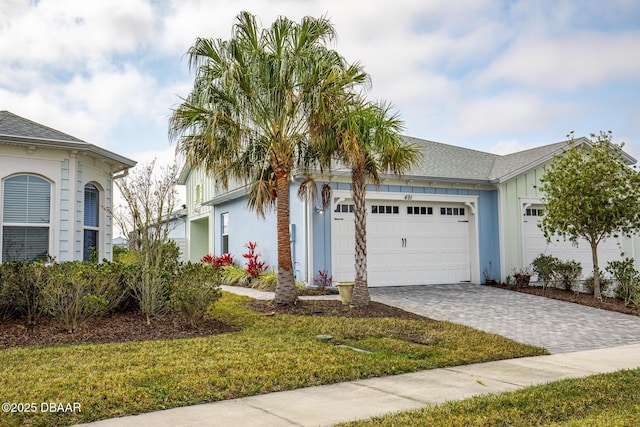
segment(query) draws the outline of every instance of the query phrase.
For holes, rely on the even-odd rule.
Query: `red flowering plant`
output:
[[[267,267],[265,261],[260,261],[260,254],[256,252],[257,243],[249,241],[245,246],[248,250],[246,254],[241,255],[248,260],[246,267],[246,272],[253,278],[258,277],[262,272],[266,271]]]
[[[232,254],[227,253],[220,256],[216,256],[209,254],[205,254],[200,261],[202,263],[207,263],[215,267],[220,268],[229,265],[233,264],[234,260]]]
[[[318,290],[323,290],[327,287],[331,286],[333,280],[331,275],[330,277],[327,271],[328,270],[320,270],[319,269],[318,274],[314,279],[313,277],[313,285],[317,287]]]

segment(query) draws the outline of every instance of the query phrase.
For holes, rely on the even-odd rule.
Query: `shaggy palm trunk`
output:
[[[594,294],[594,298],[600,301],[602,300],[601,290],[600,283],[600,275],[598,263],[597,244],[593,242],[590,242],[592,254],[593,266],[593,280]]]
[[[276,288],[274,302],[279,305],[285,305],[297,302],[297,290],[295,286],[295,281],[292,268],[292,262],[289,223],[290,216],[289,199],[289,183],[287,174],[276,174],[276,204],[277,218],[278,282]]]
[[[366,233],[366,207],[365,203],[366,189],[365,177],[361,171],[354,169],[352,172],[352,195],[354,202],[355,242],[355,285],[351,301],[351,305],[355,307],[360,307],[368,305],[370,301],[367,278],[367,256]]]

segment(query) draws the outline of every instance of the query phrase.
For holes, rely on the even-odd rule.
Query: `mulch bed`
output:
[[[208,318],[203,321],[198,329],[194,329],[185,317],[178,313],[167,313],[153,319],[148,326],[144,317],[140,312],[126,312],[114,314],[105,318],[89,320],[73,333],[68,333],[53,318],[41,318],[37,325],[26,326],[24,319],[11,319],[0,323],[0,348],[21,347],[40,345],[46,346],[65,344],[98,344],[122,342],[177,339],[209,336],[239,330],[236,328],[216,319]],[[274,306],[271,301],[253,301],[247,305],[251,310],[269,315],[278,313],[284,314],[351,317],[355,318],[374,317],[392,317],[404,319],[425,319],[421,316],[379,303],[372,302],[366,307],[356,309],[343,304],[339,301],[315,300],[317,301],[299,300],[297,304],[289,306]]]
[[[337,316],[355,318],[377,318],[388,317],[404,319],[425,319],[424,317],[400,309],[372,301],[367,306],[358,308],[353,308],[337,300],[299,300],[296,305],[282,306],[275,305],[272,301],[266,301],[254,300],[247,304],[247,307],[255,311],[265,314],[285,314],[309,316]]]
[[[532,286],[515,288],[504,285],[494,285],[494,287],[511,290],[524,293],[536,295],[579,304],[616,312],[640,316],[640,312],[632,306],[625,306],[623,301],[619,299],[603,297],[602,301],[597,300],[590,294],[581,293],[577,294],[575,292],[554,288],[545,288]]]
[[[179,313],[167,313],[151,320],[151,324],[147,325],[145,318],[140,312],[125,312],[98,319],[90,319],[73,333],[68,333],[53,318],[43,318],[34,326],[26,326],[24,319],[11,319],[0,323],[0,347],[21,347],[37,345],[47,346],[60,344],[111,343],[201,337],[239,330],[216,319],[207,318],[202,321],[198,329],[194,329],[185,317]]]

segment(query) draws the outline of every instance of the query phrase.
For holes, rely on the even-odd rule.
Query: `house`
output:
[[[64,133],[6,111],[0,111],[0,262],[22,260],[45,259],[48,255],[59,261],[89,260],[93,247],[97,252],[98,259],[112,259],[113,223],[107,211],[112,205],[114,179],[125,175],[137,162]]]
[[[578,259],[586,273],[592,266],[589,247],[582,244],[577,248],[562,241],[548,244],[537,224],[544,212],[537,186],[545,167],[568,145],[565,141],[507,155],[498,155],[416,138],[405,138],[421,148],[425,158],[422,165],[401,177],[386,176],[380,187],[369,186],[367,190],[367,213],[368,282],[370,286],[384,286],[465,282],[482,283],[488,278],[504,280],[513,270],[527,265],[541,253],[552,254],[562,259]],[[178,182],[186,186],[188,255],[193,262],[207,253],[220,254],[230,252],[239,260],[247,241],[255,241],[264,259],[273,267],[276,263],[276,219],[275,212],[262,219],[246,208],[246,186],[238,182],[226,191],[216,190],[213,181],[202,170],[184,166]],[[301,177],[295,175],[291,183],[290,224],[293,265],[296,278],[310,283],[319,271],[326,270],[335,281],[354,280],[354,229],[349,170],[339,169],[316,179],[330,183],[332,190],[330,206],[324,210],[318,200],[296,198]],[[603,264],[624,252],[626,256],[640,255],[640,238],[614,239],[601,244],[600,259]],[[581,138],[576,143],[589,144],[589,139]],[[635,159],[627,157],[629,163],[635,163]]]

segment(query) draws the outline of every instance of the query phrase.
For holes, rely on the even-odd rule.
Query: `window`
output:
[[[373,205],[371,208],[371,213],[374,214],[399,214],[399,206],[387,205]]]
[[[446,207],[441,207],[440,209],[440,213],[441,215],[452,216],[465,216],[465,208],[453,208],[449,207],[445,208]]]
[[[49,252],[50,201],[51,189],[51,183],[39,177],[31,175],[19,175],[6,179],[4,183],[2,245],[2,261],[12,261],[45,259]]]
[[[432,207],[420,206],[408,206],[407,209],[407,214],[410,215],[433,215],[433,209]]]
[[[194,204],[197,204],[202,203],[203,199],[203,193],[202,184],[198,183],[194,188]]]
[[[222,254],[230,253],[229,252],[229,212],[221,214],[221,223],[222,227],[221,232]]]
[[[337,204],[335,209],[334,212],[339,213],[353,213],[354,211],[354,205],[352,204]]]
[[[537,208],[527,208],[525,211],[525,216],[543,216],[543,209],[541,208],[535,209]]]
[[[99,190],[92,184],[87,184],[84,188],[84,230],[83,253],[83,260],[88,261],[97,261],[97,259],[92,259],[92,249],[97,256],[99,227]]]

